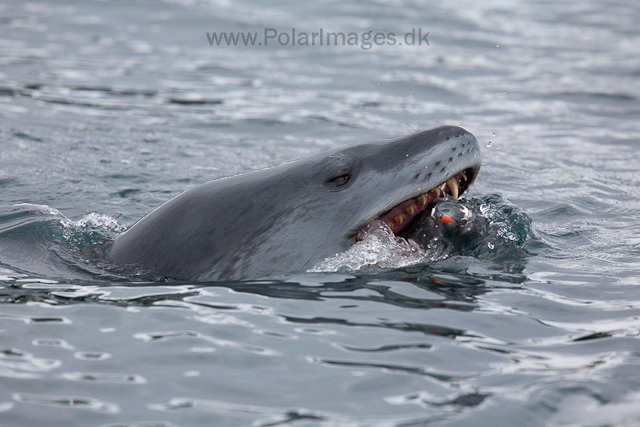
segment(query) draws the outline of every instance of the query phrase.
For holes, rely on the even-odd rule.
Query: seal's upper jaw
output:
[[[376,219],[387,225],[393,233],[397,235],[404,230],[412,223],[414,219],[424,211],[439,198],[450,197],[456,199],[468,189],[474,181],[477,170],[473,168],[468,168],[457,173],[428,191],[406,200],[379,215]],[[361,241],[369,223],[358,234],[357,239]]]

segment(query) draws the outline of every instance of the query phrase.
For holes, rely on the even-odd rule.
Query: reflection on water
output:
[[[303,274],[282,280],[164,285],[102,282],[40,283],[4,268],[3,308],[0,320],[13,325],[0,357],[1,375],[19,391],[33,380],[56,387],[45,393],[13,393],[9,405],[18,418],[28,416],[19,409],[30,405],[79,409],[98,414],[136,414],[167,423],[199,423],[200,414],[207,414],[207,422],[235,425],[243,419],[260,424],[304,422],[346,425],[422,423],[431,418],[455,419],[475,407],[481,416],[488,417],[486,402],[502,402],[507,412],[522,399],[534,402],[520,409],[538,414],[548,395],[566,389],[566,380],[598,387],[637,363],[637,328],[625,309],[612,321],[599,322],[603,329],[593,333],[593,324],[576,320],[571,324],[552,321],[546,313],[556,304],[576,304],[536,290],[526,275],[526,263],[490,264],[470,258],[453,258],[429,265],[359,274]],[[594,309],[587,303],[562,316],[566,319]],[[383,412],[371,408],[371,398],[385,403]],[[598,311],[610,309],[603,300]],[[146,387],[154,387],[153,395],[145,392]],[[87,388],[81,384],[109,385]],[[633,385],[633,376],[624,381]]]

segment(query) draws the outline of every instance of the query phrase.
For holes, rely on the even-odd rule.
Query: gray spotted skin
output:
[[[347,249],[354,243],[357,232],[370,221],[391,208],[434,187],[462,170],[473,170],[471,180],[477,176],[482,161],[476,137],[460,127],[445,126],[399,138],[359,144],[332,150],[278,166],[212,181],[188,190],[165,203],[137,222],[117,238],[107,254],[114,264],[139,266],[151,272],[155,278],[202,281],[251,279],[305,271],[326,258]]]

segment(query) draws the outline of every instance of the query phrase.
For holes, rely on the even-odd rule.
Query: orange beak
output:
[[[457,224],[456,221],[449,216],[448,215],[440,214],[438,217],[438,221],[444,223],[446,223],[453,222]]]

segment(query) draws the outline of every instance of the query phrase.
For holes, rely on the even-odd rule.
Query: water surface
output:
[[[0,248],[0,424],[8,426],[419,426],[489,425],[494,426],[628,426],[640,423],[640,290],[640,204],[635,196],[640,180],[640,58],[639,9],[631,2],[550,3],[545,1],[424,3],[413,1],[260,3],[255,1],[124,1],[6,2],[0,5]],[[106,272],[99,263],[87,262],[108,240],[155,207],[188,188],[208,180],[268,166],[351,143],[403,135],[443,124],[462,125],[481,141],[485,163],[468,197],[485,204],[495,228],[481,251],[398,267],[302,274],[257,281],[202,283],[141,283]],[[206,31],[262,31],[266,27],[284,30],[405,33],[416,27],[429,32],[429,46],[296,46],[210,47]]]

